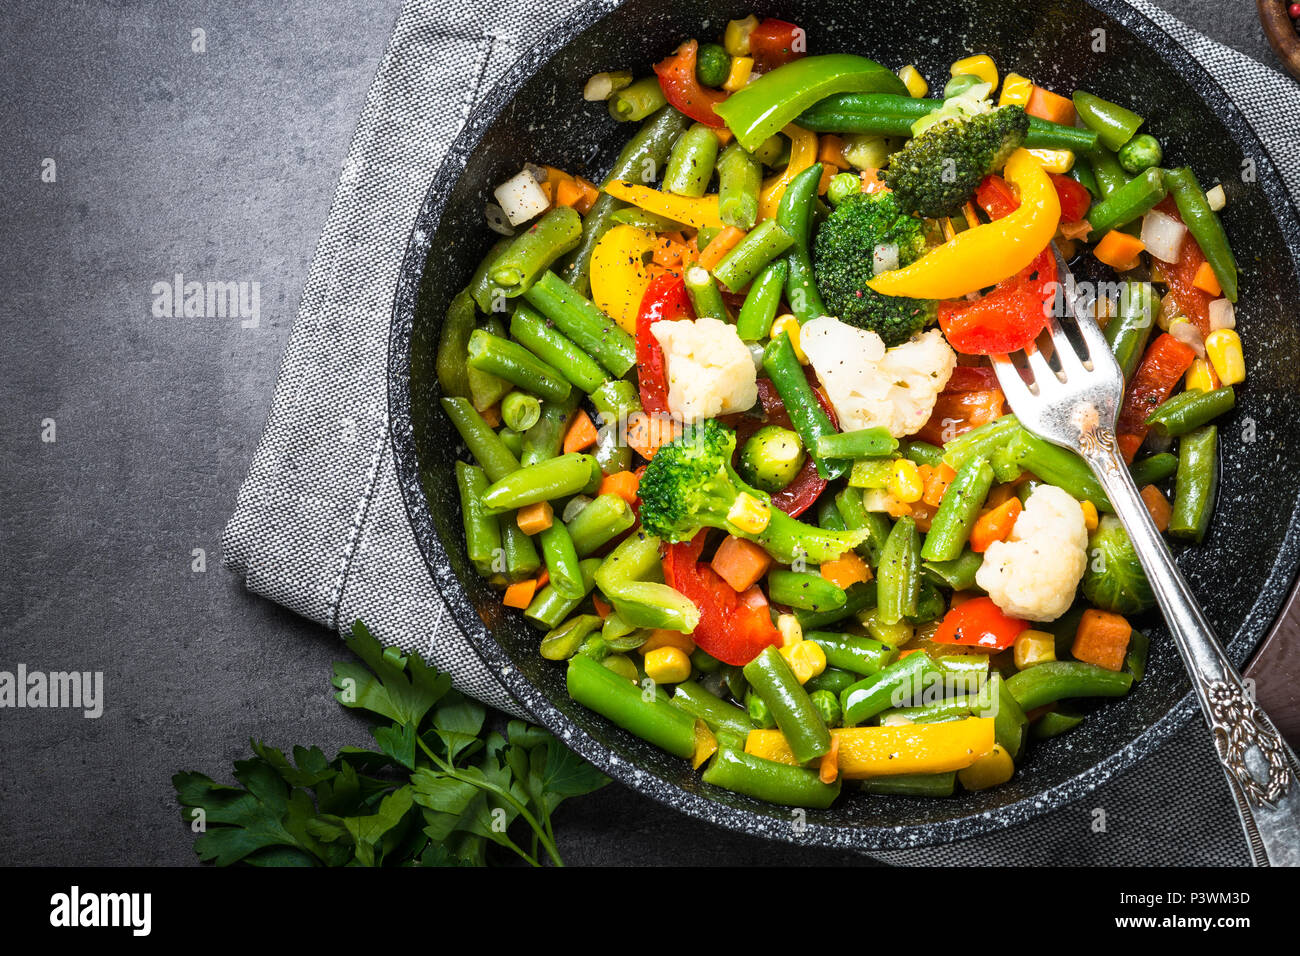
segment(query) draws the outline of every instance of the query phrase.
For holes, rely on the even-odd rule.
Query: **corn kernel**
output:
[[[921,98],[925,97],[929,89],[927,82],[914,65],[909,64],[898,70],[898,75],[904,84],[912,98]]]
[[[770,335],[773,340],[778,339],[783,332],[789,335],[790,341],[796,357],[801,365],[806,365],[808,361],[807,357],[801,347],[800,340],[800,324],[797,318],[792,314],[787,313],[776,318],[771,327]]]
[[[825,654],[820,645],[813,641],[801,640],[790,646],[781,648],[780,651],[801,685],[824,672],[827,665]]]
[[[1208,360],[1198,358],[1193,361],[1186,374],[1185,385],[1188,390],[1197,389],[1203,391],[1212,391],[1215,387],[1212,368]]]
[[[902,458],[894,461],[887,487],[891,494],[900,501],[909,504],[920,500],[924,489],[917,465],[909,459]]]
[[[1033,89],[1033,82],[1028,78],[1015,73],[1009,73],[1003,81],[1001,94],[997,105],[1018,105],[1023,107],[1027,104]]]
[[[803,637],[802,627],[797,617],[793,614],[779,614],[776,626],[781,636],[783,647],[789,647],[802,641]]]
[[[734,56],[731,62],[729,74],[723,85],[723,89],[729,92],[734,92],[744,87],[749,81],[753,68],[754,61],[752,57],[744,56]]]
[[[741,492],[734,501],[728,513],[728,521],[744,532],[750,534],[760,534],[767,526],[771,518],[770,508],[760,500],[745,492]]]
[[[1000,744],[995,744],[992,750],[978,758],[970,766],[958,771],[958,779],[967,790],[980,790],[999,785],[1008,781],[1014,773],[1014,763],[1009,753]]]
[[[1069,149],[1031,149],[1027,151],[1038,160],[1046,172],[1060,174],[1068,173],[1073,167],[1075,160],[1075,154]]]
[[[895,519],[913,513],[911,505],[900,500],[884,488],[866,488],[863,493],[863,502],[865,510],[869,512],[885,512]]]
[[[1229,329],[1220,329],[1211,333],[1205,340],[1205,348],[1212,367],[1222,385],[1235,385],[1245,380],[1245,369],[1243,353],[1240,339],[1236,331]]]
[[[963,58],[953,63],[950,68],[950,75],[955,77],[961,75],[974,75],[994,88],[998,85],[998,71],[992,58],[986,54],[978,54],[969,57]]]
[[[655,650],[665,647],[676,647],[688,655],[694,651],[696,646],[691,636],[676,631],[665,629],[655,629],[646,641],[639,649],[640,653],[644,656]]]
[[[665,684],[679,683],[689,678],[691,671],[690,657],[678,647],[664,646],[651,651],[645,655],[644,666],[647,677],[658,683]]]
[[[750,52],[750,37],[753,31],[758,25],[759,21],[756,15],[751,15],[743,19],[729,21],[724,31],[723,44],[725,51],[734,57],[741,56],[747,56]]]
[[[1055,639],[1052,634],[1042,631],[1030,629],[1021,633],[1014,642],[1013,658],[1016,668],[1022,670],[1036,664],[1055,660]]]
[[[1088,500],[1085,500],[1080,503],[1086,529],[1090,532],[1095,531],[1099,523],[1099,516],[1098,511],[1094,503]]]

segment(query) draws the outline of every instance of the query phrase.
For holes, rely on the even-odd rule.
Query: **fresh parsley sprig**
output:
[[[452,688],[450,678],[425,663],[417,653],[405,656],[396,648],[384,648],[359,621],[345,642],[360,661],[336,662],[332,681],[337,702],[379,718],[371,730],[378,750],[344,746],[332,761],[317,747],[293,747],[292,755],[252,740],[253,757],[234,763],[235,786],[224,785],[191,770],[172,777],[184,819],[198,835],[194,847],[200,859],[224,866],[239,863],[267,866],[485,865],[491,844],[506,849],[531,865],[564,865],[556,845],[551,816],[563,800],[595,791],[609,781],[545,730],[518,720],[509,722],[505,735],[486,728],[486,708]]]

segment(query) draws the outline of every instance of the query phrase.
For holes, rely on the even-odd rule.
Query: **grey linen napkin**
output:
[[[341,633],[361,618],[384,641],[418,653],[453,677],[457,687],[492,706],[523,717],[521,708],[480,660],[438,596],[408,525],[388,441],[386,351],[394,286],[411,224],[431,178],[471,110],[515,57],[543,35],[548,25],[580,5],[578,0],[527,0],[527,12],[507,0],[407,0],[397,21],[354,134],[284,358],[269,418],[223,539],[223,560],[253,591]],[[876,853],[879,859],[894,863],[1244,864],[1248,862],[1233,808],[1205,733],[1192,726],[1135,769],[1097,790],[1089,799],[1007,831],[942,847]],[[1290,80],[1207,38],[1142,0],[1132,3],[1167,30],[1220,81],[1256,128],[1294,195],[1300,198],[1300,113],[1277,107],[1293,100],[1297,88]],[[1177,813],[1152,813],[1160,800],[1177,802]]]

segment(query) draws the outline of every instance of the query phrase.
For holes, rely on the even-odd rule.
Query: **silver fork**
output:
[[[1105,338],[1092,317],[1078,314],[1071,275],[1060,253],[1053,246],[1063,290],[1064,316],[1076,323],[1087,354],[1081,356],[1054,316],[1046,329],[1061,372],[1054,369],[1041,349],[1019,353],[1029,373],[1027,382],[1009,355],[992,356],[998,379],[1014,413],[1028,430],[1048,441],[1079,453],[1093,470],[1132,541],[1186,667],[1203,714],[1209,726],[1245,832],[1254,865],[1300,865],[1300,765],[1227,656],[1153,522],[1119,452],[1114,429],[1125,389],[1122,374]]]

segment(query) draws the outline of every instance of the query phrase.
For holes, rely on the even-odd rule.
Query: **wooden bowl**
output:
[[[1287,12],[1288,2],[1284,0],[1256,0],[1258,13],[1268,42],[1289,73],[1300,80],[1300,35]]]

